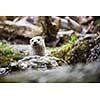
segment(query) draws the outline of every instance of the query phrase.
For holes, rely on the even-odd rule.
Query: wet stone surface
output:
[[[13,62],[11,63],[11,67],[15,67],[21,70],[25,70],[30,68],[35,69],[39,69],[43,70],[56,68],[57,66],[61,65],[63,61],[62,61],[59,59],[55,57],[45,56],[39,56],[35,55],[37,56],[28,56],[22,59],[17,62]]]

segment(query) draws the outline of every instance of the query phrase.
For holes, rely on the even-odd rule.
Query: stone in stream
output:
[[[11,65],[13,68],[14,66],[21,70],[24,70],[29,68],[36,69],[44,69],[42,70],[46,69],[44,70],[49,69],[55,68],[63,63],[62,62],[64,63],[65,62],[59,59],[59,58],[47,56],[40,56],[37,55],[33,56],[29,56],[25,57],[17,62],[12,62]]]

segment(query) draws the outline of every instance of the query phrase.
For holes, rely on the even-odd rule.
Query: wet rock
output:
[[[0,77],[1,75],[5,75],[9,72],[9,68],[7,67],[5,68],[0,68]]]
[[[43,70],[55,68],[62,64],[62,62],[65,63],[63,61],[58,58],[54,57],[46,56],[40,56],[34,55],[36,56],[28,56],[18,61],[18,63],[14,62],[16,63],[13,62],[11,65],[12,67],[15,66],[19,69],[21,70],[25,70],[30,68],[35,69],[43,69]]]
[[[87,59],[88,64],[90,62],[96,61],[100,61],[100,42],[99,44],[95,46],[95,47],[91,49],[91,52],[88,58]]]
[[[0,68],[0,75],[4,74],[6,71],[6,69],[4,68]]]
[[[28,56],[31,49],[31,46],[29,45],[10,45],[10,47],[13,51],[15,53],[20,53],[22,57],[23,56]]]

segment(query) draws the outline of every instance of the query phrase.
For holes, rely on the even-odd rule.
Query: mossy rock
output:
[[[0,53],[4,55],[6,55],[13,54],[13,50],[9,47],[9,43],[8,45],[6,41],[1,41],[0,44]]]
[[[0,47],[0,67],[8,67],[11,61],[14,61],[19,59],[23,57],[21,55],[17,53],[16,55],[11,48],[8,46],[10,45],[5,42],[1,42]]]
[[[51,52],[50,56],[55,57],[62,59],[64,59],[64,57],[68,51],[72,49],[72,44],[71,43],[67,43],[67,44],[60,47],[54,50],[54,52]]]
[[[94,40],[90,41],[92,40],[83,40],[80,44],[75,46],[67,53],[66,54],[64,59],[67,63],[68,61],[68,64],[83,63],[86,63],[86,60],[88,56],[89,55],[91,50],[95,45],[95,41]]]
[[[0,67],[8,67],[12,61],[18,60],[22,58],[20,54],[13,54],[11,55],[6,55],[8,56],[4,55],[0,56]]]
[[[50,56],[57,57],[64,60],[69,64],[84,63],[86,63],[87,59],[91,53],[91,49],[99,43],[98,40],[99,36],[95,37],[97,38],[84,39],[81,41],[78,42],[80,43],[75,44],[75,42],[73,43],[67,43],[66,45],[62,46],[56,50],[57,51],[52,52]]]

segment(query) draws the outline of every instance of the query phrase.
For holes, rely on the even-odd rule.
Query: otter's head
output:
[[[43,47],[44,49],[45,45],[44,40],[41,36],[37,36],[33,37],[30,41],[30,44],[32,48],[36,48]]]

